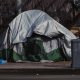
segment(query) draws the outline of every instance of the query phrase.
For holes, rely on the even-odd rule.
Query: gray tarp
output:
[[[62,42],[64,48],[65,48],[67,55],[67,56],[71,57],[71,41],[72,39],[76,39],[75,35],[67,29],[52,18],[47,14],[45,12],[38,10],[28,10],[30,11],[26,11],[20,14],[9,24],[9,28],[7,30],[6,35],[4,41],[4,48],[8,48],[9,46],[10,45],[12,44],[16,46],[14,48],[16,51],[18,47],[20,50],[18,51],[22,51],[22,47],[24,46],[19,46],[22,44],[20,43],[26,42],[28,37],[32,37],[30,36],[34,33],[33,32],[37,34],[46,36],[50,38],[51,38],[60,34],[63,34],[64,36],[64,40]],[[45,44],[44,42],[44,47],[46,47],[45,45],[47,44],[49,45],[49,42],[48,42]],[[56,43],[52,42],[52,46],[53,45],[57,43],[55,42]],[[8,39],[8,35],[9,33],[9,37]],[[48,47],[50,46],[47,46],[47,48]],[[8,44],[9,41],[9,45]]]

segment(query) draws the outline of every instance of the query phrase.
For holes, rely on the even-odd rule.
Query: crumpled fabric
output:
[[[28,10],[30,11],[26,11],[20,14],[15,18],[14,18],[9,25],[9,29],[8,27],[4,41],[4,47],[7,48],[8,48],[7,40],[8,36],[9,33],[9,37],[8,41],[9,39],[9,44],[17,44],[21,43],[26,42],[28,37],[32,37],[30,36],[34,33],[33,32],[37,34],[46,36],[50,38],[57,36],[60,34],[63,34],[64,35],[64,39],[62,41],[63,47],[65,48],[67,55],[67,56],[71,57],[71,41],[72,39],[76,39],[76,36],[70,31],[62,25],[56,21],[46,13],[40,10]]]

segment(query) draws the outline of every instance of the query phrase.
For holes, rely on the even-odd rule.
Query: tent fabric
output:
[[[63,34],[64,36],[64,38],[60,39],[62,45],[66,52],[66,56],[71,57],[71,41],[72,39],[76,39],[76,36],[71,32],[59,23],[52,18],[46,13],[40,10],[28,10],[30,11],[26,11],[20,14],[15,18],[13,20],[9,25],[9,27],[8,27],[4,41],[4,47],[5,49],[12,48],[13,48],[13,50],[17,53],[17,49],[19,51],[18,54],[19,54],[23,55],[24,53],[23,43],[27,42],[29,37],[31,37],[33,33],[40,35],[46,36],[47,37],[51,39],[54,37],[60,35],[58,34]],[[45,52],[51,52],[51,49],[49,49],[50,47],[49,45],[51,41],[50,42],[48,41],[46,42],[44,42],[43,45],[45,49],[45,50],[49,50]],[[51,43],[52,47],[54,43],[54,46],[56,46],[55,50],[56,49],[59,47],[56,45],[56,40],[53,39],[52,41],[52,45]],[[48,43],[48,47],[47,45]]]
[[[4,49],[3,52],[2,56],[5,60],[7,58],[3,56],[6,56],[5,54],[7,50],[7,56],[8,56],[7,59],[9,61],[15,61],[15,62],[20,60],[23,61],[39,61],[43,60],[54,61],[60,61],[65,59],[63,55],[62,56],[63,52],[62,54],[60,47],[58,47],[58,41],[57,43],[58,38],[53,39],[55,40],[45,38],[48,40],[43,39],[40,37],[36,37],[32,38],[29,38],[27,42],[23,43],[15,44],[13,48],[12,49],[8,48],[9,49]],[[50,42],[52,43],[52,42],[55,43],[55,47],[53,43],[51,46]],[[49,45],[46,46],[47,45],[44,45],[44,43]]]

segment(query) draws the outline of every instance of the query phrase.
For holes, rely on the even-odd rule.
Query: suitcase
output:
[[[71,41],[71,46],[72,58],[72,68],[80,68],[80,39],[75,39]]]

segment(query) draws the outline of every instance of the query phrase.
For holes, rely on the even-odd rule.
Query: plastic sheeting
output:
[[[67,29],[52,18],[47,14],[45,12],[38,10],[28,10],[30,11],[26,11],[20,14],[9,24],[9,28],[7,30],[6,35],[4,41],[4,48],[7,48],[11,45],[16,45],[20,43],[20,44],[26,42],[28,37],[31,37],[32,34],[35,33],[39,35],[43,35],[47,37],[52,38],[59,35],[59,34],[63,34],[64,36],[63,40],[61,40],[62,44],[62,45],[65,49],[68,57],[71,57],[71,41],[72,39],[76,39],[75,35]],[[9,41],[9,45],[8,43]]]

